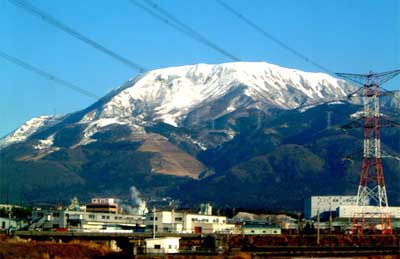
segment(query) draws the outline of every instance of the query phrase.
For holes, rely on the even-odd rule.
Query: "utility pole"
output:
[[[318,207],[317,214],[317,244],[319,247],[320,243],[320,211]]]
[[[332,203],[330,200],[329,214],[330,212],[329,217],[329,233],[331,233],[332,229]]]
[[[382,163],[382,157],[380,133],[380,128],[394,126],[395,124],[381,115],[380,110],[379,98],[384,95],[388,95],[389,92],[383,90],[380,86],[389,80],[400,74],[400,70],[388,71],[390,72],[362,74],[354,74],[338,73],[337,75],[360,85],[362,87],[348,97],[361,96],[363,100],[363,117],[359,120],[348,125],[347,128],[363,128],[364,132],[363,149],[363,158],[357,194],[357,198],[353,213],[352,226],[352,233],[362,235],[365,225],[366,218],[370,221],[372,226],[374,223],[376,229],[378,224],[371,222],[374,220],[380,219],[381,231],[382,234],[392,234],[392,228],[385,182]],[[368,211],[368,206],[375,206],[374,211]]]
[[[297,230],[298,234],[300,234],[302,229],[300,217],[301,215],[301,213],[297,213],[298,218],[297,225]]]
[[[171,232],[174,233],[176,232],[175,227],[175,212],[173,208],[172,207],[171,216],[171,221],[172,225],[171,223],[172,227]]]
[[[153,207],[153,239],[155,239],[156,233],[156,209],[157,208]]]

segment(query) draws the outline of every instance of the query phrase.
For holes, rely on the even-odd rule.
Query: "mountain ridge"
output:
[[[125,83],[83,110],[57,117],[44,117],[32,122],[32,129],[25,125],[24,131],[18,131],[15,140],[0,144],[0,156],[4,181],[0,182],[0,189],[12,190],[14,195],[19,194],[31,202],[64,202],[76,195],[85,200],[93,196],[107,196],[128,197],[130,186],[134,186],[146,197],[173,197],[189,207],[206,200],[221,206],[264,207],[272,209],[299,209],[303,198],[311,194],[349,194],[356,190],[359,170],[354,164],[344,167],[342,158],[354,152],[354,148],[362,146],[362,130],[342,130],[339,125],[345,125],[363,106],[344,100],[354,87],[341,80],[319,73],[308,73],[264,63],[230,63],[218,65],[197,65],[151,71]],[[392,185],[400,180],[396,173],[399,169],[398,165],[390,161],[385,163],[390,199],[400,202],[400,193]],[[383,145],[399,154],[398,140],[400,136],[398,129],[390,129],[382,133]],[[395,106],[384,106],[382,112],[395,111]]]
[[[176,126],[185,121],[195,123],[204,121],[203,116],[209,117],[210,113],[205,115],[200,112],[195,112],[202,109],[214,111],[214,117],[220,117],[227,113],[244,108],[254,108],[265,110],[273,108],[286,109],[291,109],[321,101],[341,99],[354,89],[351,85],[322,73],[313,73],[284,68],[263,62],[233,62],[216,65],[201,64],[168,68],[153,70],[128,81],[88,107],[80,111],[58,118],[42,116],[31,120],[42,118],[42,124],[46,124],[46,121],[60,121],[80,123],[88,123],[101,119],[114,119],[113,123],[141,125],[146,122],[154,122],[161,121]],[[26,134],[22,138],[14,134],[21,131],[22,127],[0,140],[0,148],[25,140],[42,127],[31,123],[22,126],[34,128],[33,132],[29,129],[30,134]],[[212,102],[218,102],[225,97],[225,105],[218,107]]]

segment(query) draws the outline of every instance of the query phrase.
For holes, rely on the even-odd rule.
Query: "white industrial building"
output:
[[[332,211],[336,211],[338,207],[345,206],[351,206],[355,205],[357,200],[357,196],[311,196],[304,201],[304,218],[309,219],[315,217],[319,214],[326,212]]]
[[[179,243],[180,237],[162,237],[158,238],[151,238],[145,239],[146,253],[153,254],[161,254],[178,253],[179,251]]]
[[[235,224],[227,224],[227,218],[224,216],[211,215],[211,207],[209,204],[199,213],[178,212],[173,210],[171,211],[158,211],[146,214],[146,225],[149,231],[153,231],[153,227],[156,233],[232,233],[235,229]]]
[[[270,224],[264,223],[266,222],[252,221],[245,221],[241,226],[241,231],[243,235],[280,235],[281,233],[281,228],[278,226]]]
[[[32,221],[29,227],[30,230],[40,229],[47,230],[51,230],[66,231],[67,229],[72,231],[99,232],[123,232],[144,231],[145,226],[144,223],[145,217],[141,215],[121,214],[119,205],[115,198],[92,198],[90,203],[85,206],[80,206],[77,198],[73,198],[68,208],[64,210],[60,209],[48,210],[43,210],[39,209],[32,212]]]
[[[140,226],[144,226],[144,217],[140,216],[125,214],[104,213],[79,211],[59,210],[36,210],[32,212],[32,223],[29,228],[33,230],[38,229],[50,230],[51,229],[67,229],[79,231],[122,232],[132,232],[135,227]]]
[[[381,212],[377,206],[360,206],[357,211],[365,213],[364,216],[366,218],[380,218],[381,216]],[[356,208],[353,204],[352,206],[341,206],[336,209],[336,213],[337,217],[344,218],[352,218]],[[396,218],[400,219],[400,207],[388,207],[388,208],[387,212],[390,214],[391,218]]]
[[[13,218],[5,217],[0,217],[0,230],[5,231],[12,230],[10,229],[18,230],[26,226],[27,224],[26,220]]]

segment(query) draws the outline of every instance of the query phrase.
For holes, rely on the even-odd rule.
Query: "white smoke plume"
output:
[[[140,193],[135,186],[131,186],[130,191],[130,198],[133,204],[136,205],[140,206],[143,202],[144,202],[140,196]]]
[[[131,204],[127,205],[122,205],[123,211],[129,214],[141,215],[145,215],[148,211],[146,206],[146,202],[141,198],[141,194],[140,193],[135,186],[131,186],[130,191],[130,200]]]

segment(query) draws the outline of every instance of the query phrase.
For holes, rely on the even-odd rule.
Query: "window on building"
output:
[[[95,219],[95,215],[94,214],[90,214],[88,217],[90,218],[88,219]]]
[[[251,230],[251,233],[254,233],[254,230]]]
[[[53,217],[59,217],[60,215],[60,213],[58,212],[53,212],[52,216],[53,214]]]
[[[155,244],[154,247],[154,249],[161,249],[161,245],[159,244]]]
[[[176,216],[175,221],[182,221],[182,217],[177,217]]]
[[[172,245],[171,244],[167,247],[170,249],[172,249]]]
[[[106,216],[106,219],[110,219],[110,216]]]
[[[102,217],[102,219],[105,219],[106,218],[103,214]]]
[[[6,222],[4,220],[2,223],[2,229],[5,229],[6,227]]]
[[[266,231],[264,230],[261,232],[266,233]]]
[[[55,229],[59,228],[59,224],[53,224],[53,229]]]

